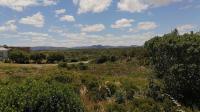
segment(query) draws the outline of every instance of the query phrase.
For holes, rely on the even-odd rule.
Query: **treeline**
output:
[[[4,62],[8,63],[12,63],[10,62],[15,63],[23,64],[34,63],[40,64],[45,63],[54,63],[62,61],[64,61],[65,57],[63,53],[55,52],[54,52],[47,54],[40,52],[33,52],[29,53],[21,50],[15,49],[14,49],[10,51],[9,54],[9,59]]]
[[[149,56],[150,56],[150,61],[153,66],[155,71],[156,71],[157,77],[162,79],[164,83],[164,92],[168,94],[169,94],[183,103],[194,107],[200,107],[200,74],[200,35],[196,33],[190,32],[192,33],[187,33],[183,35],[179,35],[178,30],[174,30],[174,31],[170,33],[160,37],[156,37],[150,40],[145,43],[145,47],[147,48]]]
[[[68,62],[66,63],[74,62],[89,61],[89,60],[97,64],[100,64],[108,62],[115,62],[120,60],[124,60],[129,61],[133,59],[140,61],[139,63],[144,64],[148,63],[147,62],[147,52],[145,48],[143,47],[135,47],[131,48],[123,48],[103,49],[87,49],[77,50],[57,51],[42,51],[26,52],[21,50],[15,49],[11,50],[9,53],[9,59],[4,61],[7,63],[17,63],[24,64],[33,63],[42,64],[51,63]]]

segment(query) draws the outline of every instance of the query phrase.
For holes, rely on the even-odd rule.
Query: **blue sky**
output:
[[[157,35],[161,35],[169,32],[175,28],[178,28],[181,34],[192,30],[199,31],[200,19],[200,0],[0,0],[0,45],[6,44],[12,46],[60,46],[64,47],[85,46],[102,44],[100,45],[111,45],[115,46],[122,45],[128,46],[129,45],[143,45],[144,42]]]

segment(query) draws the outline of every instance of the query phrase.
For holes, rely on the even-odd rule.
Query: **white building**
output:
[[[0,60],[3,60],[8,58],[8,53],[9,49],[2,47],[0,47]]]

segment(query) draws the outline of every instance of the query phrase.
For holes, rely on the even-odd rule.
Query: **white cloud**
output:
[[[59,1],[57,0],[0,0],[0,6],[2,6],[10,8],[17,11],[23,11],[26,7],[35,6],[45,6],[54,5]]]
[[[155,22],[151,22],[147,21],[148,22],[140,22],[138,25],[138,29],[141,30],[151,30],[157,28],[158,26]]]
[[[130,27],[129,32],[136,32],[134,33],[144,30],[152,30],[157,28],[158,26],[155,22],[147,21],[145,22],[139,22],[136,28],[131,28]]]
[[[14,20],[10,20],[8,21],[2,26],[0,26],[0,32],[15,32],[17,30],[16,21]]]
[[[60,31],[56,31],[52,36],[51,33],[28,32],[24,32],[4,33],[0,33],[1,40],[2,39],[11,40],[15,40],[15,46],[51,46],[70,47],[81,46],[100,45],[98,44],[105,45],[120,46],[139,45],[143,45],[145,41],[149,40],[150,39],[155,36],[155,34],[150,32],[133,34],[121,34],[117,35],[113,34],[101,34],[103,35],[85,33],[83,32],[71,32],[63,28],[55,27]],[[9,41],[8,41],[7,45],[13,45],[13,43],[9,43]],[[54,36],[57,35],[56,37]]]
[[[57,9],[59,10],[55,10],[56,15],[64,14],[66,11],[66,9]]]
[[[45,22],[44,16],[39,12],[37,13],[32,16],[30,16],[23,18],[20,19],[19,23],[33,26],[38,27],[43,27]]]
[[[88,12],[99,13],[105,11],[111,4],[112,0],[73,0],[73,1],[76,6],[77,4],[79,8],[78,11],[79,14]]]
[[[59,0],[43,0],[43,3],[41,3],[45,6],[56,5],[58,1]]]
[[[139,13],[146,10],[150,8],[164,6],[164,5],[168,5],[175,2],[179,2],[183,0],[120,0],[118,3],[118,8],[122,11],[127,11],[132,13],[136,12]]]
[[[191,24],[183,24],[185,25],[181,25],[177,26],[178,31],[182,34],[188,32],[192,31],[193,29],[194,31],[195,26]]]
[[[65,15],[61,17],[60,16],[60,21],[75,22],[75,20],[74,16],[69,15]]]
[[[167,5],[172,4],[170,3],[179,2],[183,0],[145,0],[146,3],[152,5],[150,6],[157,7]]]
[[[133,19],[129,19],[123,18],[121,19],[116,21],[114,25],[113,23],[111,26],[111,28],[118,28],[131,27],[133,22],[135,21]]]
[[[120,2],[118,4],[118,8],[122,11],[128,11],[133,13],[134,12],[142,12],[144,10],[148,9],[149,6],[147,5],[149,4],[145,4],[143,3],[139,0],[120,0]]]
[[[92,25],[89,25],[81,26],[81,31],[84,32],[99,32],[104,30],[105,28],[106,27],[102,24],[96,24]]]
[[[42,42],[49,41],[47,40],[51,38],[50,37],[49,35],[44,33],[30,32],[21,32],[23,33],[18,33],[18,35],[22,36],[22,37],[26,39],[24,40],[30,40],[32,42]]]

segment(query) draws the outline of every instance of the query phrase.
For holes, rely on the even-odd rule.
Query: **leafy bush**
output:
[[[64,54],[57,52],[56,52],[49,54],[49,56],[47,58],[47,62],[49,63],[53,63],[57,62],[64,61],[65,57]]]
[[[71,62],[78,62],[79,60],[74,58],[69,61]]]
[[[69,65],[65,62],[60,62],[58,65],[59,68],[67,68],[68,66]]]
[[[104,63],[108,61],[108,57],[106,56],[101,56],[96,59],[96,64],[100,64]]]
[[[79,63],[77,66],[78,69],[81,70],[87,70],[88,68],[88,66],[83,63]]]
[[[109,91],[109,97],[110,97],[115,94],[117,90],[117,86],[114,84],[110,82],[109,81],[106,85],[109,90],[108,93]]]
[[[54,75],[54,80],[55,80],[61,83],[71,83],[73,80],[73,78],[67,75],[56,75],[55,77]]]
[[[30,59],[34,61],[34,63],[38,63],[38,64],[42,63],[42,61],[46,59],[46,55],[42,53],[33,53],[30,55]]]
[[[110,61],[113,62],[117,61],[117,57],[115,56],[110,56]]]
[[[125,103],[126,99],[126,95],[125,92],[120,90],[121,91],[117,91],[116,94],[115,98],[116,96],[116,102],[119,104]]]
[[[152,80],[150,80],[148,89],[147,94],[147,96],[152,98],[157,101],[163,101],[164,97],[162,94],[161,89],[161,87]]]
[[[164,79],[165,88],[166,92],[170,94],[174,97],[178,99],[183,102],[194,102],[189,104],[191,105],[195,102],[199,102],[200,96],[199,97],[200,89],[200,57],[200,35],[191,33],[192,34],[188,34],[180,35],[178,34],[177,30],[176,30],[171,33],[165,35],[161,37],[156,37],[148,42],[147,41],[145,45],[148,50],[151,62],[154,67],[156,72],[157,72],[158,76]]]
[[[107,104],[106,111],[107,112],[126,112],[126,109],[124,105],[118,104],[109,104],[108,106]]]
[[[58,65],[59,68],[67,68],[69,70],[73,69],[78,70],[87,70],[88,68],[88,66],[83,63],[75,64],[69,64],[65,62],[60,62]]]
[[[32,80],[29,80],[22,84],[14,85],[1,86],[0,89],[1,89],[0,94],[0,111],[3,112],[19,112],[17,111],[26,112],[59,112],[63,111],[78,112],[84,112],[84,109],[82,104],[78,96],[66,85],[62,85],[55,83],[50,84],[45,82]]]
[[[126,95],[126,99],[131,100],[134,98],[135,93],[139,91],[138,87],[136,87],[132,81],[126,80],[123,82],[124,90],[126,92],[125,97]]]
[[[132,102],[132,104],[133,110],[132,108],[133,112],[166,112],[164,111],[163,111],[161,105],[160,106],[158,102],[157,104],[154,100],[146,98],[147,99],[143,99],[142,98],[138,99],[134,99]],[[174,112],[176,111],[171,111]],[[168,108],[170,108],[169,106]]]
[[[13,49],[15,50],[11,50],[9,53],[9,59],[13,61],[12,62],[16,63],[25,64],[29,63],[29,55],[25,52],[21,50]]]

